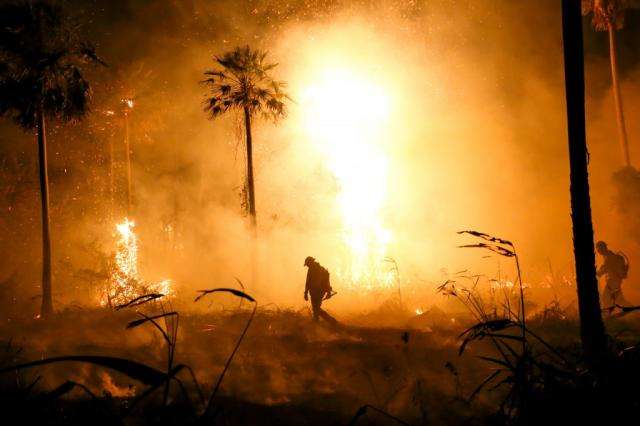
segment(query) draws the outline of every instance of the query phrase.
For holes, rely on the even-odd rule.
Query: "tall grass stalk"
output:
[[[215,288],[217,289],[204,290],[200,290],[200,295],[195,298],[194,302],[200,301],[205,296],[210,294],[219,292],[228,293],[240,298],[245,299],[254,304],[253,309],[231,353],[227,359],[223,369],[218,378],[211,394],[207,405],[204,412],[203,416],[211,415],[211,412],[215,398],[227,371],[236,353],[248,330],[254,318],[258,305],[255,299],[242,291],[230,288]]]

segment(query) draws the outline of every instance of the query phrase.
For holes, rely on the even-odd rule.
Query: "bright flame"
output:
[[[125,104],[129,109],[132,109],[134,106],[134,100],[129,98],[124,98],[120,100],[122,101],[121,102]]]
[[[135,298],[148,293],[160,293],[166,296],[172,294],[171,280],[165,280],[155,283],[144,282],[140,277],[138,270],[138,244],[137,237],[134,232],[135,223],[126,217],[123,222],[116,225],[118,239],[115,256],[115,266],[112,272],[108,290],[102,295],[100,303],[104,306],[108,305],[112,307],[125,303]]]
[[[344,69],[331,69],[323,72],[313,85],[309,86],[302,96],[305,126],[308,135],[324,156],[330,170],[340,184],[337,200],[340,209],[342,224],[341,236],[348,253],[348,258],[342,265],[338,275],[351,287],[364,289],[393,286],[393,274],[384,271],[383,262],[392,233],[384,226],[382,215],[387,196],[388,161],[383,148],[384,131],[390,110],[390,99],[378,84]]]
[[[127,218],[123,222],[115,226],[120,237],[117,244],[118,247],[115,258],[116,268],[116,279],[118,283],[124,286],[132,279],[138,279],[137,258],[137,253],[138,249],[137,242],[137,238],[133,230],[135,223]]]

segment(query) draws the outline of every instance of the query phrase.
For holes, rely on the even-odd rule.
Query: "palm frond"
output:
[[[43,105],[45,114],[64,121],[72,120],[80,117],[86,113],[91,92],[89,84],[83,75],[83,67],[89,63],[106,65],[97,55],[93,46],[79,35],[79,26],[73,23],[58,4],[42,1],[19,1],[0,5],[0,88],[0,115],[12,118],[17,124],[26,129],[33,128],[35,124],[35,113],[38,106]]]
[[[611,26],[615,29],[620,29],[624,27],[625,10],[633,6],[631,2],[623,0],[582,0],[582,11],[583,15],[592,14],[592,26],[598,31],[607,31]]]
[[[267,52],[243,46],[213,58],[220,68],[204,71],[205,79],[200,82],[208,87],[208,94],[204,102],[204,110],[209,113],[211,118],[215,118],[232,109],[242,109],[247,108],[251,114],[259,114],[266,118],[276,120],[286,116],[286,106],[285,101],[290,99],[283,90],[285,84],[272,78],[270,72],[276,67],[278,63],[266,63]]]

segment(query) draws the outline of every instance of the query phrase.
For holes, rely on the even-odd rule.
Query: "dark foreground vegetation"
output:
[[[391,320],[403,327],[374,324],[362,325],[364,317],[352,317],[337,329],[313,322],[308,312],[259,308],[208,409],[208,401],[253,311],[250,306],[209,314],[183,314],[174,341],[173,366],[168,369],[167,342],[157,328],[141,322],[160,306],[153,303],[118,311],[80,309],[63,311],[47,322],[35,321],[5,322],[1,334],[15,337],[2,343],[2,413],[25,424],[286,424],[534,424],[552,418],[559,421],[631,419],[639,401],[633,387],[640,377],[637,343],[640,338],[640,323],[635,313],[609,318],[607,324],[611,337],[611,358],[602,371],[591,371],[581,362],[578,319],[554,304],[528,317],[525,346],[518,320],[480,310],[470,311],[470,315],[448,314],[436,308],[417,316],[398,308]],[[68,354],[83,354],[90,362],[68,361],[17,370],[6,367]],[[466,304],[482,299],[480,295],[449,282],[447,290]],[[156,322],[162,328],[175,326],[164,317]],[[97,357],[131,361],[125,366]],[[165,391],[165,372],[173,378]],[[474,317],[479,314],[487,320],[477,323]],[[106,363],[115,368],[105,368],[94,363]],[[145,365],[153,372],[142,371]]]

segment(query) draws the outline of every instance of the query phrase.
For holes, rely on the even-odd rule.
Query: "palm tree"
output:
[[[127,216],[130,218],[133,212],[134,196],[133,163],[132,165],[133,147],[131,135],[131,120],[139,98],[149,91],[151,84],[152,71],[145,68],[144,63],[140,61],[133,70],[118,70],[119,87],[118,91],[121,95],[118,108],[121,113],[123,120],[126,171],[127,185]]]
[[[265,62],[267,53],[259,50],[253,50],[248,46],[236,48],[220,57],[214,57],[219,69],[209,70],[205,72],[206,79],[202,82],[210,89],[205,104],[205,110],[213,119],[231,110],[241,110],[244,115],[244,126],[246,137],[248,211],[251,219],[251,223],[255,230],[256,222],[255,190],[254,185],[252,132],[251,127],[253,118],[258,114],[276,121],[286,115],[285,101],[290,98],[283,92],[284,82],[274,80],[269,73],[278,64]]]
[[[579,2],[572,0],[562,0],[562,15],[564,58],[567,111],[570,170],[571,213],[573,228],[573,239],[578,299],[581,328],[581,340],[586,359],[593,365],[598,366],[604,358],[606,348],[606,337],[601,314],[595,264],[594,239],[590,202],[585,122],[584,69],[582,27]]]
[[[624,112],[618,78],[618,71],[616,47],[616,31],[622,28],[624,24],[624,14],[625,4],[624,0],[582,0],[582,10],[584,14],[592,13],[592,25],[596,31],[607,31],[609,40],[609,50],[613,92],[615,105],[619,140],[624,162],[626,167],[631,166]]]
[[[0,115],[10,117],[26,131],[35,129],[38,144],[39,172],[41,199],[43,265],[42,270],[42,298],[41,317],[53,314],[51,266],[51,245],[49,225],[49,201],[46,140],[46,118],[63,121],[70,121],[83,116],[86,111],[90,90],[89,84],[82,74],[83,65],[90,62],[102,63],[96,55],[92,46],[81,40],[77,32],[77,26],[70,22],[59,6],[45,1],[21,1],[3,4],[0,9]]]
[[[115,167],[116,149],[114,140],[116,134],[122,133],[125,168],[126,188],[126,215],[131,218],[135,201],[132,157],[134,153],[133,143],[135,134],[132,130],[131,122],[135,118],[136,129],[142,127],[143,131],[153,127],[150,123],[149,114],[136,114],[139,98],[147,96],[153,81],[149,80],[153,71],[144,68],[144,62],[138,62],[132,67],[111,69],[115,79],[100,86],[108,95],[102,102],[111,107],[103,112],[104,116],[100,117],[102,124],[107,123],[110,130],[109,141],[109,187],[111,200],[112,216],[116,214],[116,182]],[[138,120],[144,117],[143,126],[138,125]],[[154,99],[156,107],[160,99]]]

